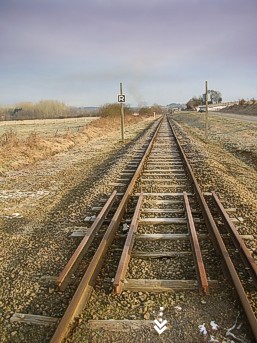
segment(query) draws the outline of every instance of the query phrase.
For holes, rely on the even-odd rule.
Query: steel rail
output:
[[[185,207],[185,211],[187,219],[187,223],[190,236],[190,240],[192,248],[196,270],[196,273],[198,278],[199,286],[199,290],[200,294],[208,294],[209,290],[208,282],[201,251],[196,231],[192,214],[190,206],[188,197],[186,192],[183,192],[184,201]]]
[[[105,233],[101,242],[88,267],[72,299],[68,306],[64,315],[59,323],[50,343],[61,343],[66,338],[74,318],[81,313],[87,302],[93,289],[94,284],[102,266],[104,257],[110,245],[119,226],[135,184],[142,170],[146,159],[150,153],[153,143],[157,136],[163,117],[159,123],[142,159],[139,164],[117,209]]]
[[[56,281],[57,286],[62,292],[66,288],[69,282],[71,275],[77,268],[79,264],[83,258],[94,238],[104,221],[112,206],[115,200],[117,191],[113,191],[113,192],[97,216],[95,220],[91,226],[87,231],[85,236],[71,257],[62,271],[59,275]]]
[[[235,288],[240,301],[251,328],[254,337],[257,342],[257,318],[256,318],[250,303],[245,292],[242,284],[240,280],[227,250],[225,245],[210,211],[194,175],[191,167],[185,154],[174,130],[170,121],[168,120],[173,133],[177,142],[179,149],[184,160],[195,189],[196,195],[199,201],[200,206],[208,229],[214,245],[217,247],[218,251],[224,262],[231,280]]]
[[[203,262],[199,243],[194,224],[192,213],[189,202],[187,193],[183,192],[181,195],[184,202],[185,210],[160,210],[160,213],[168,213],[170,212],[175,213],[179,212],[184,213],[186,212],[186,218],[156,218],[138,219],[141,203],[137,208],[134,214],[133,220],[125,242],[122,254],[113,284],[114,293],[119,294],[121,293],[124,286],[124,281],[128,267],[134,242],[138,224],[144,222],[151,223],[149,222],[162,223],[170,222],[179,223],[186,223],[188,227],[189,231],[188,237],[190,238],[194,259],[196,272],[198,280],[198,286],[200,294],[204,294],[208,293],[208,282]],[[152,155],[149,155],[147,162],[147,167],[152,164]],[[153,147],[151,154],[154,153],[156,145],[160,146],[157,141]],[[158,161],[159,165],[163,165],[159,158],[157,162],[154,162],[154,167]],[[159,133],[162,139],[163,138],[162,133],[165,132],[160,130]],[[183,166],[182,160],[180,155],[179,163]],[[141,193],[140,196],[146,196],[148,193]],[[163,179],[160,181],[167,181],[167,179]],[[166,137],[171,138],[168,134]],[[142,176],[139,180],[142,181]],[[165,158],[163,155],[161,158]],[[157,181],[154,178],[153,181]],[[141,211],[142,214],[145,211]]]
[[[253,281],[256,287],[257,285],[257,264],[256,264],[254,259],[250,253],[243,240],[230,219],[223,206],[220,200],[214,191],[213,190],[212,194],[214,201],[215,204],[228,230],[235,245],[239,252],[242,257],[244,263],[252,277]]]
[[[135,211],[132,220],[127,236],[123,250],[117,270],[114,280],[113,285],[115,294],[120,294],[122,291],[124,280],[127,270],[131,255],[131,252],[134,244],[135,236],[138,226],[140,212],[143,200],[143,193],[141,193],[139,197]]]

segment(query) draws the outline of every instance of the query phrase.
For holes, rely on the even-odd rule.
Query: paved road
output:
[[[213,112],[209,111],[209,114],[215,116],[219,115],[217,116],[227,117],[232,119],[236,119],[242,121],[252,122],[257,123],[257,116],[244,115],[238,114],[229,113],[217,112]]]

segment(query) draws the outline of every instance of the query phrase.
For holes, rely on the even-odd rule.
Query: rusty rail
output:
[[[67,335],[71,326],[73,319],[81,313],[84,308],[94,286],[96,278],[98,275],[102,266],[104,258],[109,247],[120,224],[122,217],[124,214],[134,186],[143,169],[144,162],[151,152],[153,142],[156,138],[160,125],[159,125],[130,183],[108,227],[100,244],[87,269],[68,307],[55,332],[50,343],[61,343]],[[214,245],[215,245],[226,266],[251,327],[254,336],[257,341],[257,321],[232,262],[212,216],[190,166],[170,122],[169,123],[172,131],[177,142],[180,153],[183,158],[184,164],[187,170],[193,184],[196,196],[200,204],[206,225],[208,229]],[[137,223],[142,200],[138,200],[136,211],[138,215],[134,214],[133,219],[128,236],[130,235],[129,241],[126,240],[123,260],[120,264],[120,279],[114,280],[115,290],[118,294],[122,289],[122,282],[126,271],[133,243],[134,233],[137,229]],[[188,224],[191,228],[192,214],[189,205],[187,194],[184,194],[184,199]],[[208,281],[202,278],[201,283],[201,288],[208,293]],[[199,256],[198,258],[199,270],[201,265]],[[205,275],[199,271],[199,277]]]
[[[50,343],[61,343],[67,335],[74,318],[80,314],[89,298],[94,286],[96,278],[98,275],[102,266],[104,257],[109,247],[120,224],[123,215],[126,209],[127,204],[134,186],[138,177],[140,174],[146,159],[150,153],[152,145],[156,138],[160,127],[161,120],[158,125],[151,141],[147,148],[145,153],[135,172],[125,193],[111,221],[101,242],[88,267],[73,297],[53,336]]]
[[[183,156],[184,162],[194,186],[195,191],[208,229],[214,245],[217,249],[224,262],[229,275],[236,290],[237,294],[249,323],[254,337],[257,342],[257,320],[253,311],[250,303],[245,292],[242,284],[235,269],[222,238],[217,227],[202,193],[194,175],[191,167],[183,150],[181,145],[178,140],[177,136],[169,120],[170,126],[177,142],[181,155]]]
[[[122,292],[123,284],[126,273],[130,259],[133,246],[135,238],[135,234],[137,230],[140,212],[143,200],[143,193],[141,193],[138,200],[137,204],[127,236],[123,250],[118,267],[115,278],[113,283],[114,291],[116,294],[120,294]]]
[[[209,290],[209,287],[206,273],[203,261],[200,247],[196,231],[192,214],[190,206],[188,197],[186,192],[183,192],[184,202],[185,206],[185,210],[190,237],[190,240],[192,248],[196,270],[197,275],[199,284],[199,292],[204,294],[208,294]]]
[[[115,200],[117,191],[114,191],[109,198],[96,218],[94,222],[91,226],[87,231],[85,236],[64,268],[57,278],[56,283],[59,289],[63,291],[67,286],[69,282],[71,275],[77,268],[83,257],[87,251],[95,236],[104,221],[106,216],[109,212]]]
[[[252,277],[255,286],[257,286],[257,264],[256,264],[254,259],[250,253],[243,240],[237,231],[237,230],[226,212],[221,202],[215,192],[212,192],[212,197],[213,195],[214,202],[217,207],[220,214],[228,230],[235,245],[242,257],[242,259],[245,265]]]

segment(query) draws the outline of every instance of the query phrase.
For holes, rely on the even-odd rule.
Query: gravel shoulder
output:
[[[76,146],[74,148],[28,167],[17,171],[10,171],[0,179],[1,184],[0,199],[1,206],[0,213],[0,239],[2,247],[0,253],[0,322],[1,342],[46,342],[50,330],[43,328],[9,322],[12,314],[16,312],[55,316],[67,307],[72,291],[54,295],[54,288],[41,282],[43,276],[57,275],[66,260],[74,252],[78,240],[71,240],[68,235],[77,226],[85,226],[84,218],[91,207],[97,205],[97,200],[111,191],[110,180],[115,181],[115,169],[121,168],[124,163],[124,155],[133,146],[133,142],[153,121],[149,119],[129,126],[125,132],[126,144],[120,143],[120,132],[115,131]]]
[[[184,115],[176,115],[174,118],[177,124],[177,128],[178,132],[183,138],[185,144],[184,148],[203,192],[209,192],[213,191],[217,192],[227,206],[237,209],[236,216],[243,217],[244,221],[239,224],[238,229],[242,234],[253,234],[256,240],[257,229],[256,225],[257,219],[257,175],[256,171],[257,155],[257,138],[255,134],[257,128],[257,124],[240,122],[239,124],[232,120],[225,118],[216,119],[211,119],[208,144],[204,139],[204,124],[201,116],[186,114]],[[256,241],[251,243],[256,245]]]
[[[238,159],[245,163],[246,166],[252,167],[256,172],[257,168],[257,137],[256,133],[257,129],[257,123],[250,122],[246,122],[242,120],[235,120],[223,117],[218,114],[209,116],[208,136],[209,140],[209,147],[214,146],[221,149],[225,149],[230,154],[234,155],[236,159]],[[174,115],[174,119],[185,128],[186,132],[204,143],[205,138],[205,115],[203,114],[188,112],[182,113]],[[203,144],[201,148],[205,151],[208,146]],[[228,158],[229,154],[225,157]]]

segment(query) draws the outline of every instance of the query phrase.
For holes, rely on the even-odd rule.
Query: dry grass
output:
[[[248,103],[247,103],[240,105],[236,104],[227,107],[221,110],[220,111],[220,112],[231,113],[239,114],[252,115],[257,115],[257,103],[252,104]]]
[[[68,130],[64,133],[60,133],[56,132],[50,136],[42,135],[32,130],[26,137],[19,136],[14,130],[10,129],[0,136],[0,176],[11,170],[17,170],[21,168],[32,164],[40,160],[46,159],[58,153],[63,152],[79,144],[84,144],[90,140],[99,137],[104,136],[109,133],[120,129],[120,118],[101,118],[91,122],[77,132],[73,133]],[[127,117],[125,124],[126,125],[134,124],[142,120],[142,118],[134,117]]]
[[[82,131],[84,133],[90,138],[100,137],[101,136],[106,133],[120,130],[120,128],[121,122],[120,117],[108,117],[104,118],[100,118],[92,122],[85,127]],[[127,126],[131,124],[134,124],[142,120],[142,118],[135,117],[131,116],[127,116],[126,118],[125,116],[125,126]]]
[[[15,132],[11,129],[8,129],[0,138],[0,146],[8,148],[17,146],[19,144],[19,140],[17,136],[17,133]]]
[[[75,118],[55,119],[50,119],[15,121],[0,121],[0,135],[4,134],[7,131],[11,130],[18,133],[19,137],[21,138],[27,137],[33,131],[35,131],[44,137],[52,137],[55,133],[59,134],[63,134],[67,132],[74,132],[74,133],[78,131],[92,121],[97,119],[94,117],[82,117],[80,118]]]

